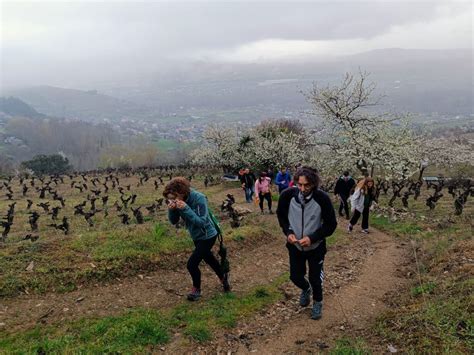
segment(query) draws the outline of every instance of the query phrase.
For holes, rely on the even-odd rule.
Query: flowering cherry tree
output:
[[[219,166],[226,170],[235,170],[244,166],[250,166],[256,168],[263,168],[281,166],[292,166],[305,160],[307,155],[307,140],[305,129],[298,130],[285,127],[284,121],[273,121],[271,122],[266,122],[239,135],[236,130],[215,126],[208,128],[203,137],[205,141],[204,145],[193,152],[192,156],[194,164],[205,165]]]
[[[312,104],[314,117],[319,118],[315,135],[316,145],[329,147],[329,151],[322,149],[325,157],[335,156],[333,160],[338,161],[337,165],[344,166],[351,165],[366,175],[373,175],[376,166],[387,178],[402,178],[410,175],[418,168],[419,160],[417,145],[417,138],[410,128],[408,122],[408,117],[401,117],[385,113],[378,113],[373,108],[379,104],[381,98],[374,98],[375,84],[367,82],[368,74],[361,71],[358,77],[348,73],[340,84],[321,88],[315,85],[307,95],[308,101]],[[324,165],[330,165],[327,161]]]

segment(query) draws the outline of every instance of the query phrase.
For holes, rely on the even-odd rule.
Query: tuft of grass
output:
[[[330,354],[335,355],[365,355],[371,353],[363,340],[359,338],[353,339],[355,338],[344,338],[336,340],[335,347],[331,349]]]
[[[196,341],[200,342],[204,342],[208,341],[212,339],[212,334],[210,330],[208,325],[204,322],[196,321],[185,328],[184,334]]]
[[[423,294],[429,294],[433,292],[436,287],[436,283],[432,282],[428,282],[421,285],[416,286],[411,289],[411,293],[413,296],[417,296]]]

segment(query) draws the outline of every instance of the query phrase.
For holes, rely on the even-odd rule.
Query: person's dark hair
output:
[[[167,184],[163,192],[163,195],[166,199],[169,194],[179,195],[183,195],[186,200],[191,191],[191,188],[190,183],[186,178],[182,177],[175,177]]]
[[[266,177],[267,177],[267,173],[265,172],[261,172],[259,178],[259,182],[262,182],[262,179]]]
[[[316,169],[307,166],[306,166],[299,167],[294,176],[294,181],[295,185],[298,183],[299,177],[304,176],[313,187],[315,189],[319,188],[320,182],[320,178],[318,173]]]
[[[348,171],[344,171],[343,174],[343,176],[347,177],[348,175],[349,177],[349,172]]]

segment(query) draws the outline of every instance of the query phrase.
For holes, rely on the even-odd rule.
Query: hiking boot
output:
[[[221,280],[224,292],[229,292],[231,291],[231,287],[229,281],[229,274],[227,273],[225,273],[223,278]]]
[[[193,287],[191,291],[187,296],[187,299],[190,301],[198,301],[201,296],[201,290],[194,287]]]
[[[300,306],[305,307],[309,305],[311,297],[312,291],[311,286],[309,286],[307,290],[303,290],[301,293],[300,298]]]
[[[311,318],[315,320],[317,320],[321,318],[322,316],[322,302],[314,302],[313,305],[311,313]]]
[[[352,224],[349,224],[347,228],[347,230],[350,234],[353,230],[353,228]]]
[[[362,231],[361,232],[365,234],[369,234],[369,230],[367,229],[362,229]]]
[[[260,213],[263,215],[265,214],[263,210],[262,209]]]

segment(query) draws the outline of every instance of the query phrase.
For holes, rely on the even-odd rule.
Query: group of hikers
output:
[[[273,170],[260,172],[258,179],[248,168],[240,171],[239,176],[247,203],[251,203],[255,197],[263,214],[264,212],[263,203],[267,201],[269,213],[273,215],[272,206],[272,191],[273,181],[278,188],[279,196],[276,212],[279,224],[286,239],[286,246],[288,250],[290,270],[290,279],[301,291],[299,302],[302,307],[307,307],[313,301],[311,319],[320,319],[322,315],[322,304],[323,296],[322,287],[324,276],[323,268],[326,251],[326,238],[332,235],[337,226],[336,214],[331,200],[328,194],[320,189],[321,180],[316,170],[306,166],[297,166],[293,178],[288,168],[281,168],[273,180]],[[221,282],[224,292],[230,292],[229,274],[223,270],[222,266],[211,250],[219,235],[220,229],[208,207],[207,199],[205,195],[191,188],[190,182],[186,178],[176,177],[169,182],[163,192],[168,208],[168,218],[173,225],[183,219],[196,247],[187,261],[187,268],[191,276],[193,286],[191,291],[187,296],[188,300],[195,301],[201,297],[201,273],[198,266],[203,259],[213,270]],[[375,200],[374,180],[370,177],[366,177],[356,182],[346,170],[336,181],[334,193],[336,200],[340,202],[339,215],[349,220],[347,231],[351,232],[362,214],[362,233],[368,233],[368,223],[370,207]],[[349,214],[349,200],[353,211],[352,219]],[[308,275],[306,279],[306,268],[308,267]]]

